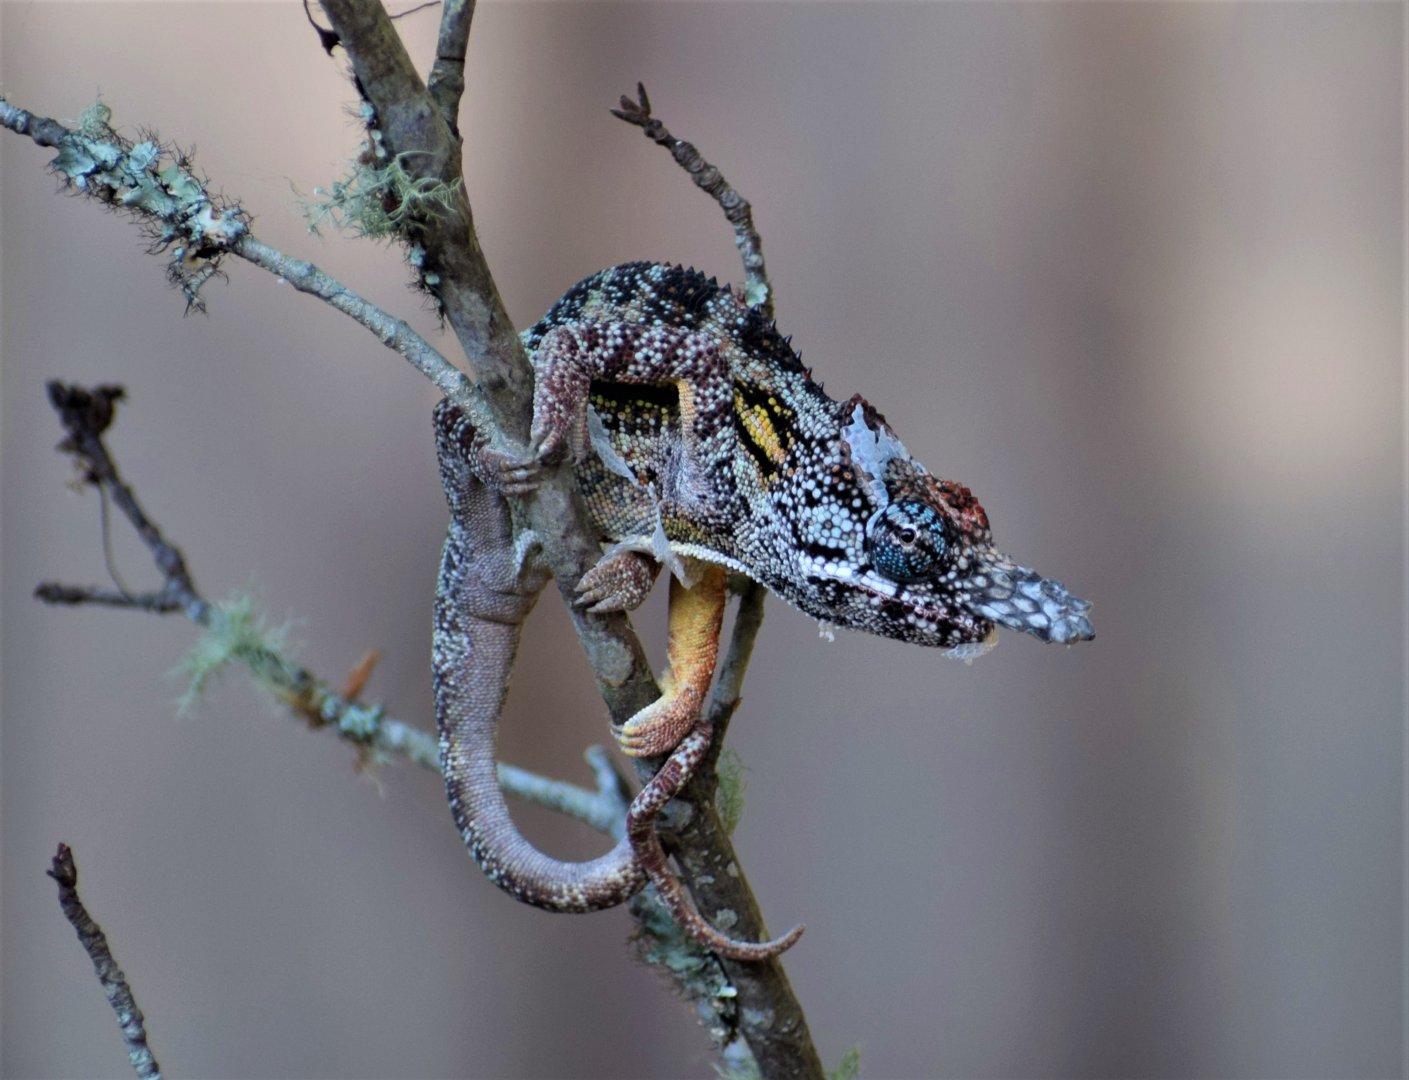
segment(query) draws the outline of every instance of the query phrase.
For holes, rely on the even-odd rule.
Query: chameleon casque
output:
[[[774,325],[727,287],[680,266],[641,262],[606,269],[574,286],[522,337],[536,371],[531,448],[523,461],[495,454],[461,409],[446,398],[436,409],[438,452],[451,514],[438,594],[433,656],[443,764],[452,809],[468,849],[493,882],[522,901],[556,911],[586,911],[619,904],[650,876],[688,933],[722,954],[749,960],[774,955],[793,942],[801,928],[771,943],[738,942],[713,929],[693,909],[666,865],[652,821],[708,748],[710,733],[696,728],[717,658],[727,570],[741,572],[815,618],[971,658],[991,648],[1000,626],[1060,644],[1092,638],[1089,604],[996,550],[984,510],[966,487],[933,476],[907,452],[879,412],[858,395],[842,403],[827,396]],[[598,612],[632,609],[644,599],[662,565],[671,569],[669,666],[661,697],[614,731],[624,752],[637,756],[672,755],[633,803],[626,836],[610,854],[583,864],[555,860],[534,849],[511,823],[495,773],[495,731],[522,622],[547,577],[516,555],[505,497],[531,492],[542,468],[566,454],[574,460],[577,483],[607,550],[578,587],[583,603]]]

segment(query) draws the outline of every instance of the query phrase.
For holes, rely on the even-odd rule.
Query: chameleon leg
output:
[[[802,926],[775,940],[757,943],[734,940],[711,926],[695,908],[678,877],[673,872],[655,829],[655,820],[669,801],[680,791],[709,751],[714,729],[701,710],[715,668],[725,599],[725,569],[715,564],[694,563],[689,568],[700,572],[695,585],[687,588],[672,576],[669,615],[669,669],[663,679],[663,696],[633,717],[615,733],[625,752],[638,756],[670,755],[633,801],[627,815],[627,835],[638,863],[655,886],[679,926],[697,943],[719,954],[737,960],[760,961],[776,956],[794,944],[802,932]]]
[[[681,399],[683,465],[678,496],[696,513],[719,512],[731,504],[732,470],[737,438],[732,420],[733,384],[729,366],[719,350],[718,342],[702,333],[665,325],[575,323],[556,326],[542,337],[534,353],[535,382],[530,455],[523,461],[502,463],[501,484],[508,495],[529,492],[538,482],[543,467],[567,454],[580,460],[589,450],[588,399],[593,379],[628,384],[677,386]]]
[[[699,945],[722,956],[741,961],[762,961],[777,956],[797,942],[805,927],[798,925],[782,937],[762,942],[748,942],[730,938],[709,924],[695,907],[679,878],[669,868],[668,859],[655,829],[655,819],[664,807],[681,789],[708,752],[714,730],[707,718],[701,718],[632,802],[627,815],[627,835],[637,860],[679,926]]]
[[[672,751],[697,723],[714,672],[725,603],[725,569],[719,565],[689,561],[701,572],[694,586],[685,588],[676,577],[671,578],[669,608],[668,669],[662,678],[663,695],[613,731],[623,751],[631,756],[652,757]]]

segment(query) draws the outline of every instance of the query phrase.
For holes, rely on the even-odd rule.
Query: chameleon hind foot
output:
[[[658,771],[633,800],[627,815],[627,834],[636,860],[683,932],[703,948],[733,960],[758,962],[772,959],[788,949],[802,936],[805,926],[799,925],[780,937],[760,942],[743,941],[729,936],[709,924],[695,906],[681,881],[671,869],[655,828],[655,820],[664,807],[681,789],[708,752],[714,731],[708,720],[701,720],[679,744]]]
[[[671,752],[690,731],[698,719],[704,700],[702,694],[694,687],[674,688],[667,675],[663,695],[650,705],[639,711],[623,725],[613,725],[612,731],[622,751],[632,757],[653,757]]]

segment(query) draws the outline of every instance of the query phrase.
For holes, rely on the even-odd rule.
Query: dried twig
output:
[[[181,550],[167,539],[158,525],[150,519],[119,471],[102,435],[115,419],[116,404],[125,394],[115,385],[88,389],[51,381],[48,393],[67,434],[58,449],[72,455],[84,482],[101,488],[130,522],[151,553],[164,582],[159,589],[133,596],[99,588],[46,582],[36,588],[36,597],[50,604],[94,604],[141,609],[163,614],[181,612],[206,629],[232,620],[231,612],[206,599],[197,589]],[[314,727],[332,730],[366,756],[401,756],[418,765],[439,771],[436,736],[387,715],[383,706],[358,704],[356,690],[341,694],[266,641],[241,639],[233,655],[300,717]],[[598,779],[596,792],[507,765],[500,765],[500,782],[507,792],[576,819],[610,835],[620,835],[629,797],[600,747],[590,749],[587,757]]]
[[[202,308],[201,285],[220,272],[222,257],[231,253],[269,271],[301,291],[320,298],[373,332],[383,344],[405,358],[445,393],[469,394],[465,376],[401,319],[394,318],[312,264],[283,254],[253,236],[240,204],[212,195],[207,183],[193,174],[189,157],[149,139],[133,143],[110,127],[111,111],[96,105],[76,128],[31,113],[0,97],[0,125],[30,137],[36,144],[59,150],[50,168],[73,190],[134,216],[151,240],[153,251],[168,252],[168,277],[181,288],[191,308]]]
[[[729,185],[718,168],[706,161],[693,144],[673,136],[662,121],[652,115],[650,102],[643,84],[637,83],[638,101],[622,95],[619,108],[610,110],[619,119],[642,128],[646,137],[669,150],[677,163],[689,174],[694,183],[716,200],[735,230],[735,239],[746,273],[745,300],[768,319],[774,315],[774,293],[765,268],[761,239],[753,224],[750,203]]]
[[[138,1077],[144,1080],[161,1080],[160,1068],[149,1046],[144,1017],[134,998],[124,973],[113,957],[104,932],[88,913],[77,891],[77,869],[71,848],[60,842],[47,874],[57,882],[61,908],[90,958],[108,1001],[117,1017],[128,1051],[129,1060]]]
[[[250,235],[244,235],[232,246],[233,253],[274,274],[298,290],[318,297],[374,333],[385,346],[402,356],[446,394],[470,395],[471,390],[466,377],[405,322],[388,314],[309,262],[286,255]]]

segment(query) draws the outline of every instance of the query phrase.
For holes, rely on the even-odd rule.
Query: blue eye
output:
[[[899,582],[913,582],[929,576],[941,562],[949,546],[945,523],[941,514],[930,505],[915,499],[902,499],[889,505],[873,522],[867,540],[868,555],[877,571],[886,577]]]

